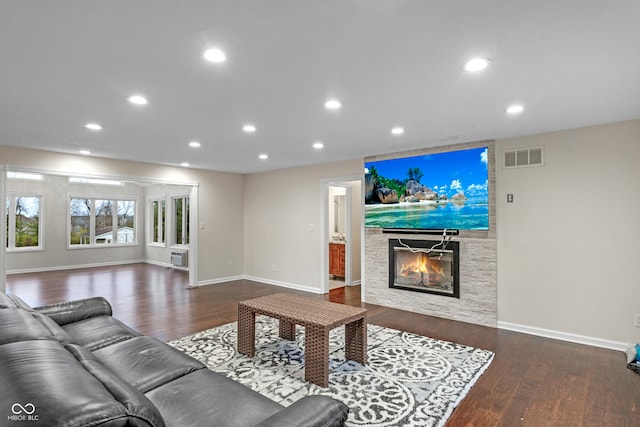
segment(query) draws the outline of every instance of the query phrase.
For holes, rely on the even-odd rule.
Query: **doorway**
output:
[[[149,202],[162,192],[165,198],[178,194],[190,200],[189,222],[197,225],[198,183],[193,183],[97,176],[11,167],[6,165],[0,165],[0,208],[5,212],[7,199],[15,205],[36,198],[38,210],[37,215],[20,215],[24,222],[37,224],[36,230],[37,240],[28,244],[18,243],[16,232],[10,242],[7,233],[6,215],[0,230],[0,239],[12,244],[11,251],[7,248],[0,253],[0,290],[6,290],[6,273],[21,273],[126,264],[134,260],[171,267],[168,256],[178,242],[188,258],[182,269],[188,273],[188,287],[197,286],[197,232],[191,232],[188,243],[169,240],[171,228],[163,236],[162,244],[152,244],[149,234],[153,228],[149,220]],[[86,202],[87,215],[75,214],[76,224],[70,220],[74,212],[72,207]],[[7,174],[17,175],[33,176],[33,180],[24,176],[8,181]],[[167,217],[162,216],[163,223],[171,223],[169,215],[171,211],[167,209]],[[98,211],[98,205],[107,207]]]
[[[337,178],[323,179],[322,184],[323,229],[321,235],[322,254],[321,261],[321,280],[323,292],[327,293],[332,290],[361,284],[362,258],[362,178],[358,176],[350,176]]]

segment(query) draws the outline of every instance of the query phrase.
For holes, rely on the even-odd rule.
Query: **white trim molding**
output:
[[[213,279],[203,280],[205,281],[199,281],[195,287],[205,286],[210,285],[225,283],[233,281],[242,280],[244,279],[244,276],[240,275],[235,275],[237,276],[231,276]]]
[[[548,338],[603,348],[614,350],[623,351],[628,347],[627,343],[576,334],[524,325],[511,323],[502,321],[497,321],[497,328],[522,333]]]
[[[8,275],[30,273],[36,273],[52,271],[59,271],[85,268],[104,267],[120,265],[126,265],[130,264],[143,263],[148,262],[143,259],[133,259],[131,260],[116,261],[97,263],[91,263],[75,265],[55,266],[50,266],[37,268],[21,269],[7,270],[6,273]]]
[[[279,281],[258,277],[246,275],[242,275],[242,279],[249,280],[281,287],[303,291],[318,294],[324,294],[322,289],[310,287],[298,284]]]

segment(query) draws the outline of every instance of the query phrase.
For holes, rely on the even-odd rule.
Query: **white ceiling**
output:
[[[640,0],[217,0],[0,0],[0,144],[71,153],[87,148],[96,156],[177,165],[186,160],[195,168],[246,173],[350,159],[391,152],[477,140],[509,137],[640,118]],[[468,74],[461,66],[473,56],[489,57],[491,66],[480,74]],[[202,51],[209,46],[221,47],[229,57],[225,64],[211,64],[201,58]],[[143,107],[129,104],[126,97],[137,92],[147,95],[150,104]],[[524,104],[526,112],[511,118],[503,109],[515,101]],[[341,99],[344,107],[336,113],[322,107],[330,96]],[[101,123],[105,129],[97,133],[82,127],[91,120]],[[249,121],[257,126],[255,134],[246,134],[240,128]],[[317,139],[325,143],[324,151],[315,151],[311,146]],[[393,126],[405,127],[405,135],[390,135]],[[203,147],[193,150],[186,145],[191,139],[200,141]],[[261,152],[271,156],[265,161],[257,159]]]

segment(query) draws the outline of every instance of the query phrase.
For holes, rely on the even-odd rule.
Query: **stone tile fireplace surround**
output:
[[[384,233],[379,228],[367,228],[365,232],[365,275],[364,298],[366,302],[413,312],[493,327],[497,327],[497,244],[495,239],[469,238],[452,238],[460,243],[460,261],[459,265],[460,281],[460,298],[452,298],[445,296],[389,288],[389,239],[407,239],[406,235]],[[433,236],[412,235],[411,240],[433,240]]]

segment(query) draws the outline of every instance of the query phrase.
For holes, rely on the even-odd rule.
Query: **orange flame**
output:
[[[440,276],[444,279],[444,267],[438,259],[434,257],[430,257],[426,254],[416,254],[414,259],[402,264],[399,273],[400,276],[410,276],[418,273],[427,274],[431,276]]]

